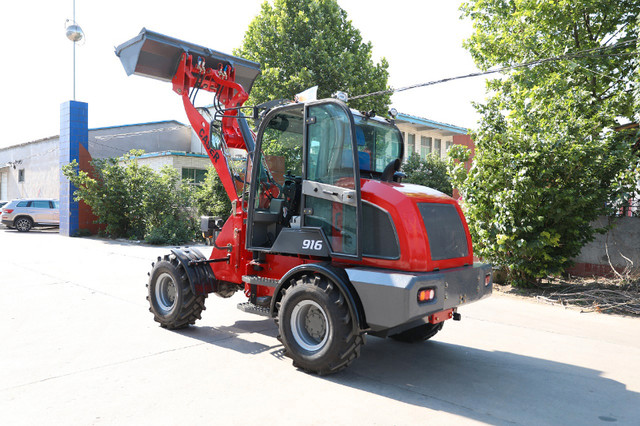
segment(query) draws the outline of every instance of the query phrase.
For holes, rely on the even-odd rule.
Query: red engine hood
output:
[[[370,266],[409,271],[431,271],[435,269],[443,269],[461,266],[473,263],[473,255],[470,236],[465,218],[457,202],[451,197],[439,191],[419,185],[362,179],[361,184],[361,197],[363,201],[370,203],[389,213],[395,227],[400,248],[400,259],[383,259],[363,258],[362,264]],[[452,259],[433,261],[424,222],[417,203],[437,203],[454,205],[461,219],[468,242],[468,256]],[[375,229],[368,229],[369,225],[364,224],[364,232],[375,232]]]

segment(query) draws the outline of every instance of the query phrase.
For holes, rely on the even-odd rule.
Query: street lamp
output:
[[[73,42],[73,100],[76,101],[75,78],[75,49],[76,43],[84,40],[85,36],[83,31],[81,27],[76,23],[75,18],[75,0],[73,2],[73,19],[71,20],[67,19],[65,23],[66,36],[69,40]]]

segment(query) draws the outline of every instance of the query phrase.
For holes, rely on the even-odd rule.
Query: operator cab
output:
[[[401,134],[395,126],[384,119],[371,117],[349,109],[343,102],[331,99],[302,104],[298,103],[276,108],[268,112],[261,121],[256,140],[255,155],[246,172],[250,176],[248,206],[247,250],[263,252],[357,259],[362,257],[362,236],[363,217],[371,218],[371,204],[365,203],[366,211],[363,216],[363,204],[360,193],[360,179],[393,180],[403,156],[403,146]],[[394,258],[400,254],[391,253],[389,258]]]

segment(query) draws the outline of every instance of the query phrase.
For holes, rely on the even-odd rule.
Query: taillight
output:
[[[7,213],[9,214],[13,212],[15,210],[13,209],[4,209],[3,208],[2,213]]]
[[[435,288],[427,288],[423,289],[419,289],[417,297],[419,303],[422,303],[429,302],[435,299],[436,293]]]

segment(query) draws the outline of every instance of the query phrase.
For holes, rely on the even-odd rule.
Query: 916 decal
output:
[[[323,244],[322,240],[318,240],[305,239],[302,243],[302,249],[307,250],[314,250],[318,251],[323,249]]]

